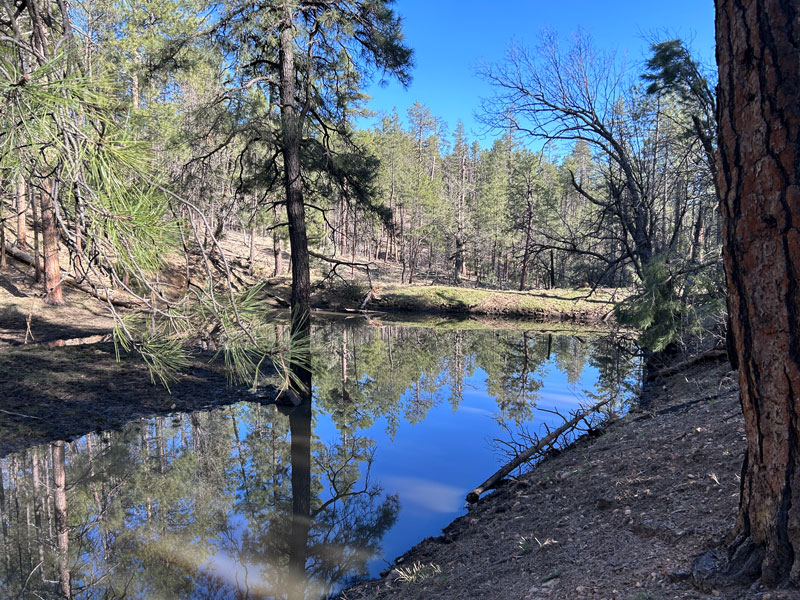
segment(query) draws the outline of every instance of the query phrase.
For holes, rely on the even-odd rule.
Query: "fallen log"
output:
[[[501,468],[485,481],[466,495],[466,501],[470,503],[477,502],[483,492],[496,487],[498,483],[510,473],[541,451],[553,445],[563,434],[577,426],[579,422],[583,420],[611,401],[611,399],[607,399],[590,408],[580,412],[571,419],[527,449]]]
[[[728,355],[726,349],[712,349],[699,354],[679,363],[674,364],[668,367],[649,372],[646,378],[649,381],[662,377],[675,374],[704,361],[726,359]]]
[[[62,273],[61,282],[86,293],[102,301],[111,303],[112,305],[124,308],[131,308],[142,307],[141,303],[131,300],[125,300],[113,297],[104,293],[99,292],[91,287],[77,282],[74,277],[68,274]],[[31,255],[14,247],[6,241],[5,248],[8,254],[17,260],[24,263],[35,267],[34,257]]]

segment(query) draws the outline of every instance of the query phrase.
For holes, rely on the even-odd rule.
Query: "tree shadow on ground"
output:
[[[230,386],[220,365],[210,361],[210,356],[198,357],[190,369],[170,385],[170,389],[152,382],[146,365],[136,356],[123,355],[118,363],[113,343],[98,344],[50,349],[38,346],[33,348],[17,347],[5,349],[0,356],[0,457],[17,450],[56,440],[72,440],[89,432],[120,428],[133,419],[177,412],[185,412],[229,404],[245,400],[269,402],[275,398],[276,389],[268,387],[255,394],[243,386]]]

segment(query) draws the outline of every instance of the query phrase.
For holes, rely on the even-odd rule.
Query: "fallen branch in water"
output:
[[[611,397],[585,410],[578,413],[571,419],[567,421],[560,427],[554,430],[502,467],[484,482],[467,494],[466,499],[470,504],[478,501],[482,493],[497,486],[498,482],[531,458],[554,445],[563,434],[575,428],[579,423],[604,406],[611,402]]]

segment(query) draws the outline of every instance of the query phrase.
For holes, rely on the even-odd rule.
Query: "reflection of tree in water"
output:
[[[552,335],[533,335],[528,331],[512,336],[504,335],[499,338],[500,351],[493,369],[487,370],[487,389],[496,399],[500,413],[497,418],[502,421],[512,420],[517,424],[523,423],[531,418],[539,396],[538,392],[543,385],[544,372],[543,368],[549,358],[552,341]]]
[[[611,397],[618,399],[617,408],[628,399],[636,396],[641,378],[641,367],[638,349],[634,341],[624,336],[620,337],[607,336],[593,340],[592,347],[588,357],[588,363],[597,369],[599,373],[598,382],[594,391],[586,393],[590,398],[599,399]]]
[[[311,439],[311,406],[301,407],[287,418],[272,407],[241,405],[220,411],[184,416],[171,424],[162,418],[101,436],[93,434],[61,448],[67,452],[63,463],[56,445],[52,455],[37,448],[2,459],[0,505],[3,556],[0,589],[10,590],[11,597],[89,597],[118,598],[129,597],[198,598],[321,597],[348,578],[365,574],[367,561],[379,550],[380,539],[397,518],[397,499],[385,496],[364,477],[372,457],[372,441],[357,436],[327,446]],[[66,517],[68,540],[58,535],[61,515]],[[42,525],[34,520],[38,497]],[[58,487],[60,464],[67,485]],[[58,508],[65,489],[66,511]]]
[[[527,331],[485,331],[441,330],[394,326],[375,327],[360,325],[358,320],[351,320],[344,324],[322,324],[315,333],[314,368],[317,398],[324,410],[330,414],[340,431],[353,431],[371,426],[380,418],[386,418],[388,434],[394,436],[402,419],[414,423],[425,419],[431,408],[446,399],[456,411],[463,400],[466,380],[479,368],[485,371],[487,391],[497,401],[498,419],[521,423],[531,418],[545,378],[551,366],[564,373],[570,385],[576,387],[587,364],[599,369],[599,394],[625,394],[631,391],[634,361],[630,354],[619,354],[617,337],[613,336],[584,338],[579,336],[544,334]]]

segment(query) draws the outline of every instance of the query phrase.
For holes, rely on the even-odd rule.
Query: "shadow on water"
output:
[[[376,573],[384,562],[426,535],[433,535],[462,510],[463,494],[492,471],[498,461],[483,441],[510,423],[531,424],[537,405],[573,405],[585,385],[588,394],[600,395],[636,385],[635,364],[618,349],[614,340],[498,331],[438,331],[407,327],[372,327],[352,322],[318,326],[314,344],[314,398],[292,408],[243,402],[219,409],[141,418],[116,431],[94,432],[74,441],[45,444],[0,459],[0,596],[12,598],[281,598],[299,600],[324,598],[351,582]]]

